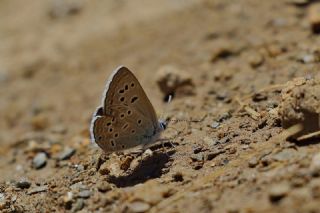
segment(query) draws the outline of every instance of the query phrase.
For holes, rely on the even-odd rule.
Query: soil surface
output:
[[[231,212],[320,212],[320,140],[315,133],[320,127],[319,108],[320,92],[320,38],[318,32],[320,19],[317,1],[299,0],[240,0],[236,1],[216,0],[153,1],[143,0],[128,1],[120,0],[101,1],[97,0],[35,0],[31,1],[1,0],[0,5],[0,175],[0,212]],[[160,117],[169,120],[168,129],[163,132],[160,139],[167,139],[162,147],[161,143],[156,143],[143,153],[122,153],[104,154],[100,148],[90,142],[89,127],[92,114],[100,103],[106,80],[113,70],[120,65],[125,65],[136,75]],[[173,97],[168,104],[169,94]]]

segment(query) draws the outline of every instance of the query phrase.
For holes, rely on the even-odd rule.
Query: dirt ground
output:
[[[270,0],[266,1],[248,0],[167,0],[159,1],[137,0],[133,1],[117,0],[34,0],[30,1],[0,0],[0,7],[0,175],[0,212],[253,212],[320,212],[320,139],[307,135],[320,130],[320,37],[316,32],[320,22],[320,12],[314,13],[311,9],[318,6],[316,1],[306,0]],[[89,127],[92,114],[100,103],[106,80],[113,70],[120,65],[124,65],[134,72],[142,85],[160,117],[169,119],[169,128],[160,136],[169,140],[163,147],[158,142],[143,154],[129,153],[103,154],[102,150],[90,143]],[[169,94],[175,95],[170,103],[165,101]]]

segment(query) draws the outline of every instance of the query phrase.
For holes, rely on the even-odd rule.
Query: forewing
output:
[[[127,106],[133,109],[143,115],[151,121],[152,125],[156,127],[158,123],[157,117],[154,108],[151,103],[137,79],[133,74],[128,68],[122,66],[117,69],[110,78],[107,84],[105,93],[105,97],[103,101],[103,105],[104,111],[106,115],[111,115],[114,108],[113,106]]]

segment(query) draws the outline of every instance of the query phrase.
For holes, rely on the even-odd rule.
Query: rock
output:
[[[82,190],[84,191],[80,191],[78,195],[78,197],[87,199],[88,198],[92,195],[92,192],[89,190]]]
[[[63,199],[64,207],[67,209],[71,209],[73,201],[74,195],[73,197],[73,193],[69,191],[64,197],[63,195]]]
[[[222,40],[218,43],[216,44],[219,44],[215,46],[213,50],[209,61],[213,63],[221,59],[225,59],[235,55],[237,55],[241,52],[243,47],[242,47],[239,45],[231,44],[229,40]]]
[[[19,180],[17,183],[16,181],[16,185],[15,183],[16,187],[23,189],[29,188],[31,186],[31,182],[29,182],[29,181],[25,179],[23,179]]]
[[[182,70],[170,65],[167,65],[162,67],[157,71],[156,75],[157,83],[160,89],[164,95],[164,97],[169,97],[167,96],[172,95],[175,97],[181,97],[193,95],[195,94],[195,86],[193,82],[193,80],[189,74]]]
[[[70,186],[71,189],[75,191],[79,191],[86,190],[89,188],[81,182],[78,182]]]
[[[272,154],[272,159],[276,161],[289,161],[290,159],[294,159],[296,157],[297,151],[296,151],[292,149],[285,149],[281,151],[273,155]]]
[[[83,210],[84,204],[84,200],[80,198],[81,199],[77,199],[77,200],[72,208],[72,212],[76,212],[81,210],[82,208]]]
[[[196,145],[197,146],[193,146],[192,149],[194,154],[197,154],[201,152],[203,148],[202,146]]]
[[[33,159],[32,164],[35,169],[40,169],[44,167],[46,165],[47,161],[47,155],[43,152],[41,152],[37,154]]]
[[[199,153],[197,154],[193,154],[189,157],[194,161],[204,161],[204,154],[203,153]]]
[[[83,6],[83,1],[81,0],[51,0],[51,5],[49,9],[49,13],[50,17],[54,19],[67,17],[68,16],[77,14],[82,10]]]
[[[130,211],[130,212],[137,213],[142,213],[148,211],[150,208],[150,204],[146,203],[142,201],[134,201],[128,205],[128,207]]]
[[[225,103],[230,103],[231,101],[231,99],[228,91],[224,90],[221,91],[220,89],[216,94],[216,100],[221,101],[223,101]]]
[[[219,122],[222,122],[232,117],[230,113],[226,112],[222,114],[218,117],[217,121]]]
[[[215,149],[215,150],[209,152],[206,156],[206,160],[210,161],[211,160],[213,159],[220,154],[224,153],[226,151],[224,150]]]
[[[209,147],[213,147],[219,143],[219,140],[216,138],[205,137],[203,140],[203,142],[209,146]]]
[[[27,193],[29,195],[35,194],[40,192],[44,192],[48,190],[48,186],[44,185],[46,186],[41,186],[30,189]]]
[[[262,65],[264,61],[264,59],[262,55],[258,53],[253,54],[249,55],[248,60],[249,63],[252,68],[256,68]]]
[[[216,129],[220,126],[220,123],[216,121],[214,121],[210,126],[211,128]]]
[[[310,166],[311,174],[314,176],[320,176],[320,153],[317,153],[319,154],[314,155],[311,162]]]
[[[98,190],[98,191],[102,192],[106,192],[111,190],[112,189],[111,185],[107,182],[103,181],[100,181],[97,186]]]
[[[308,9],[308,20],[310,24],[311,28],[314,34],[315,33],[320,33],[320,3],[315,3],[317,4],[312,4]]]
[[[271,186],[269,190],[269,198],[271,202],[277,202],[281,200],[283,198],[288,195],[290,189],[290,185],[287,183],[279,183]]]
[[[302,54],[298,56],[297,59],[298,61],[304,63],[304,64],[313,63],[316,61],[316,57],[312,54]]]
[[[75,166],[77,171],[80,172],[84,171],[84,166],[80,164]]]
[[[280,55],[284,52],[286,51],[286,49],[277,44],[271,44],[267,46],[267,51],[270,57],[276,57]]]
[[[100,166],[99,173],[102,175],[106,175],[110,173],[109,164],[106,162],[104,163]]]
[[[280,103],[278,111],[281,118],[283,128],[287,129],[294,125],[298,124],[302,124],[303,128],[301,131],[291,136],[293,138],[297,138],[306,134],[314,132],[319,131],[320,127],[320,79],[318,78],[311,79],[301,78],[297,78],[292,81],[287,82],[287,83],[281,94],[282,98]]]
[[[253,168],[258,165],[259,161],[258,161],[257,157],[253,157],[249,160],[248,165],[250,168]]]
[[[75,155],[76,150],[75,149],[70,147],[66,147],[59,155],[58,159],[61,160],[66,160],[70,158],[74,153]]]
[[[46,129],[48,127],[49,123],[48,117],[45,115],[41,113],[39,114],[38,114],[32,117],[31,122],[31,124],[34,130],[40,131]]]

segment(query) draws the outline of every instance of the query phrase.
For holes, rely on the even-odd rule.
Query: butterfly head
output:
[[[166,120],[160,119],[159,122],[159,126],[161,131],[165,130],[167,128],[168,122]]]

